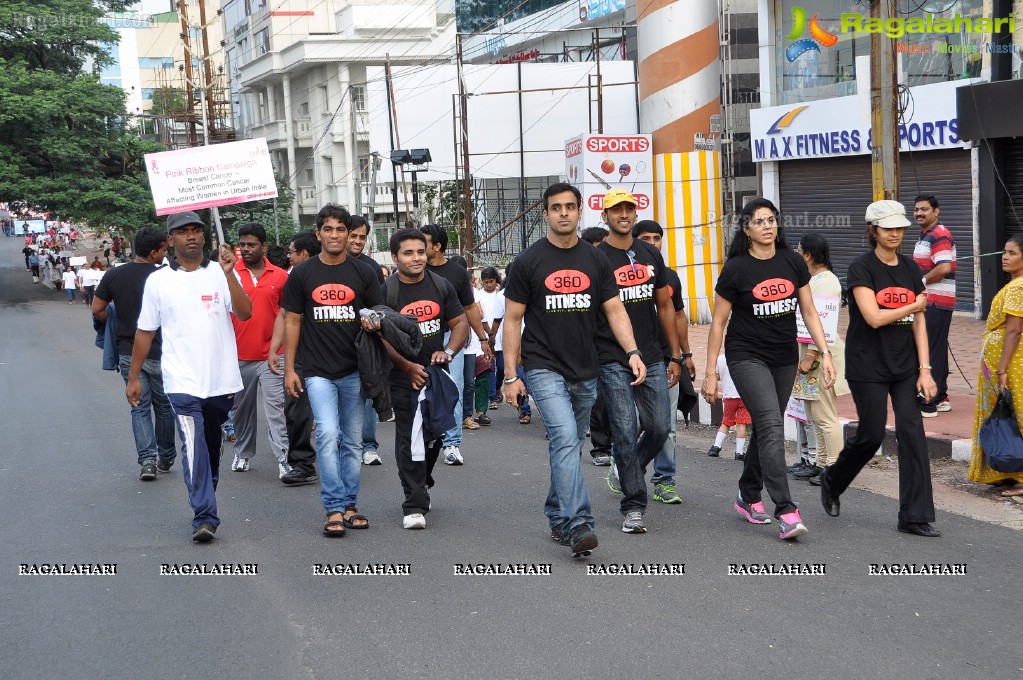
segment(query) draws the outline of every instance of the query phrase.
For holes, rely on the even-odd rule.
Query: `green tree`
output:
[[[63,218],[86,221],[94,228],[120,227],[130,234],[143,225],[158,223],[149,191],[142,155],[162,148],[140,140],[130,127],[121,88],[101,84],[97,73],[112,60],[107,50],[118,41],[117,33],[99,21],[107,13],[123,11],[130,2],[123,0],[40,0],[5,2],[0,7],[0,109],[0,198],[24,201],[44,207]]]
[[[426,219],[425,223],[435,223],[445,226],[448,232],[449,242],[449,248],[453,251],[461,251],[462,237],[458,230],[458,225],[463,211],[461,186],[459,182],[453,181],[439,181],[422,184],[423,201],[425,205]]]

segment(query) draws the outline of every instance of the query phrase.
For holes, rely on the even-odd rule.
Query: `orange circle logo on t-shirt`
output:
[[[652,278],[647,265],[641,264],[632,265],[628,264],[620,267],[614,271],[614,276],[617,284],[622,287],[638,285],[647,282]]]
[[[888,309],[896,309],[910,304],[915,301],[916,297],[912,290],[900,287],[888,287],[877,292],[875,297],[879,306]]]
[[[319,286],[312,291],[312,298],[315,303],[326,305],[338,305],[351,303],[354,299],[355,295],[354,291],[348,286],[341,284],[332,283]]]
[[[545,286],[550,290],[556,293],[566,294],[567,293],[576,293],[590,288],[590,279],[586,274],[580,271],[567,269],[557,271],[549,275],[545,280]]]
[[[437,317],[440,313],[440,305],[434,301],[428,300],[420,300],[408,304],[401,309],[400,313],[404,315],[412,315],[417,317],[418,321],[423,322]]]
[[[754,297],[764,302],[780,300],[790,297],[795,292],[795,286],[791,281],[781,278],[775,278],[762,281],[754,286],[751,292]]]

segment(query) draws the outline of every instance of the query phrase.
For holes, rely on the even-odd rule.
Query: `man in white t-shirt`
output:
[[[62,284],[67,296],[68,304],[74,304],[75,295],[75,291],[78,285],[78,276],[72,268],[69,268],[62,273]]]
[[[127,400],[136,407],[141,395],[139,375],[157,329],[161,330],[163,343],[161,360],[165,391],[174,411],[182,449],[184,479],[193,511],[193,541],[205,543],[213,539],[220,522],[215,498],[221,454],[221,428],[231,409],[234,396],[243,387],[238,365],[236,342],[230,312],[243,322],[252,316],[252,304],[233,272],[237,260],[229,247],[222,244],[217,265],[204,258],[204,224],[193,211],[171,215],[168,219],[168,242],[174,248],[175,258],[168,267],[156,271],[146,280],[126,390]]]

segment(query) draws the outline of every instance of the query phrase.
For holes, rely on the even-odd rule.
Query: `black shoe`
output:
[[[722,448],[715,445],[712,445],[709,450],[707,454],[710,457],[719,457],[720,452]]]
[[[808,479],[809,484],[815,486],[821,486],[821,474],[823,474],[823,467],[820,473],[815,476]]]
[[[215,539],[216,527],[207,522],[203,522],[194,529],[192,536],[192,541],[199,543],[207,543]]]
[[[900,532],[909,533],[925,537],[939,537],[941,532],[928,523],[922,522],[920,523],[906,522],[898,522],[898,529]]]
[[[832,495],[827,472],[825,469],[817,478],[819,482],[821,490],[821,498],[822,504],[827,514],[833,517],[838,517],[840,514],[840,502],[838,497]]]
[[[801,470],[805,469],[809,466],[806,460],[801,457],[796,463],[787,467],[787,471],[790,473],[794,473]]]
[[[296,486],[312,484],[318,481],[318,475],[314,472],[306,472],[292,469],[292,471],[282,476],[280,479],[283,484],[290,486]]]
[[[174,464],[175,461],[172,457],[171,459],[162,459],[158,461],[157,466],[157,470],[162,473],[166,473],[170,471]]]
[[[806,467],[802,470],[797,471],[792,474],[794,479],[809,479],[818,476],[823,469],[814,464]]]
[[[157,475],[157,466],[155,462],[151,461],[147,461],[142,464],[139,479],[143,481],[151,481],[156,479]]]
[[[593,549],[597,547],[598,541],[594,532],[582,525],[575,528],[571,533],[570,544],[573,558],[583,557],[591,555]]]

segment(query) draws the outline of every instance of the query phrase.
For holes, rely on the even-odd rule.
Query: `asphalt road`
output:
[[[581,561],[550,541],[542,508],[550,474],[541,425],[519,426],[510,407],[494,412],[494,426],[466,434],[464,467],[439,466],[428,530],[412,532],[401,529],[401,492],[391,452],[393,428],[380,426],[385,465],[363,469],[360,509],[370,518],[371,528],[334,541],[321,536],[322,514],[317,487],[283,488],[264,439],[250,473],[223,472],[218,496],[223,523],[213,544],[201,547],[190,542],[190,515],[179,466],[153,483],[140,482],[121,377],[101,370],[89,316],[83,305],[68,306],[59,292],[33,285],[20,256],[20,239],[0,239],[0,603],[0,678],[327,678],[570,678],[1019,678],[1023,667],[1017,611],[1021,538],[1017,531],[939,512],[940,539],[926,539],[895,532],[896,500],[851,489],[843,499],[842,518],[828,518],[805,484],[794,491],[811,534],[795,545],[777,540],[777,528],[748,525],[731,509],[740,464],[704,456],[706,444],[680,434],[679,464],[683,505],[651,505],[646,536],[621,534],[617,500],[602,483],[603,469],[584,466],[602,543],[592,557]],[[160,576],[161,564],[256,563],[259,574],[238,576]],[[923,576],[868,575],[871,563],[965,564],[966,575]],[[18,575],[22,564],[115,563],[116,576]],[[729,564],[826,564],[825,576],[728,575]],[[657,576],[587,575],[587,565],[683,563],[685,574]],[[456,563],[551,564],[550,575],[454,575]],[[408,564],[409,575],[314,576],[314,564]]]

